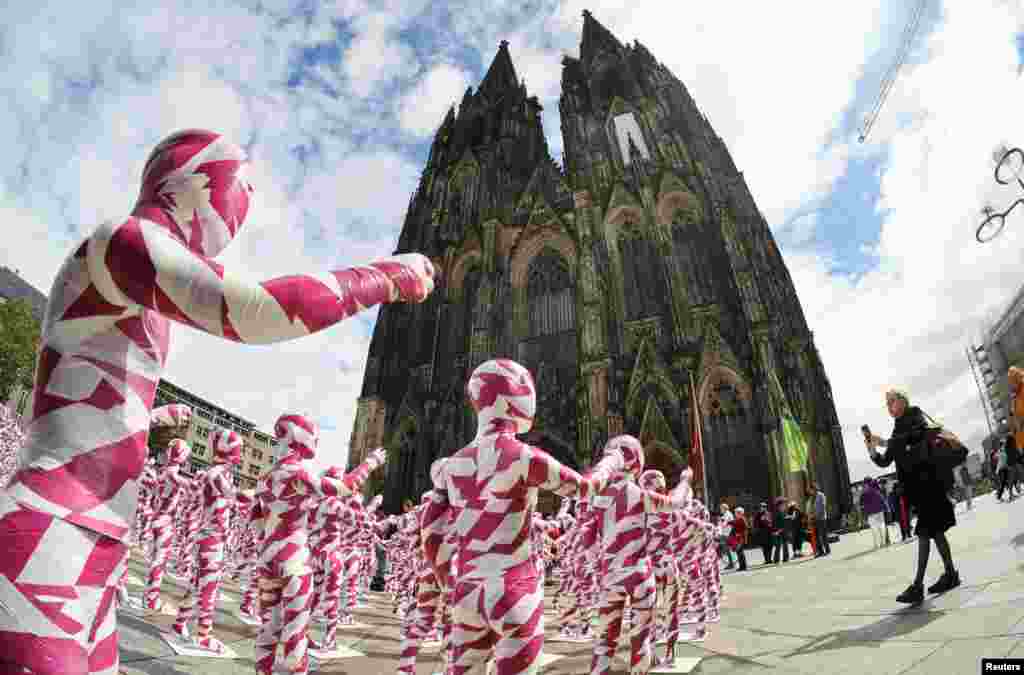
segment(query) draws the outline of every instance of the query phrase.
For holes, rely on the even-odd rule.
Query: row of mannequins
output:
[[[312,454],[308,446],[295,443],[296,431],[314,431],[302,440],[315,445],[315,426],[301,417],[287,416],[276,427],[292,449],[255,491],[235,491],[231,468],[240,462],[242,441],[233,431],[215,430],[211,436],[214,465],[191,478],[180,470],[190,455],[188,444],[178,438],[169,443],[162,467],[147,461],[132,541],[146,549],[149,568],[141,607],[159,612],[163,578],[171,563],[187,587],[172,628],[180,639],[216,653],[225,647],[211,632],[221,581],[228,574],[242,581],[241,619],[260,626],[267,667],[274,669],[271,646],[285,637],[284,666],[296,673],[308,668],[306,649],[329,651],[337,646],[337,628],[349,624],[376,568],[375,546],[386,545],[391,563],[387,587],[403,620],[399,673],[413,673],[420,643],[432,636],[442,640],[447,672],[468,672],[475,657],[494,655],[459,643],[464,631],[453,632],[454,593],[459,567],[459,530],[451,504],[442,513],[443,525],[426,522],[429,506],[446,498],[445,468],[451,460],[438,460],[431,469],[436,488],[402,516],[376,519],[380,496],[368,504],[341,488],[333,495],[323,487],[336,480],[355,489],[384,458],[378,450],[346,480],[337,468],[328,469],[320,479],[321,499],[307,499],[307,491],[292,485],[282,494],[274,474],[304,478],[315,495],[317,481],[300,467]],[[703,641],[707,623],[717,622],[720,584],[714,529],[702,504],[692,498],[687,471],[670,494],[662,472],[643,469],[643,452],[636,438],[621,435],[610,442],[604,457],[628,457],[632,470],[613,472],[601,490],[583,498],[564,498],[559,513],[549,520],[532,510],[528,535],[530,568],[510,568],[542,582],[550,566],[559,579],[554,604],[562,640],[594,642],[592,673],[608,673],[626,621],[631,629],[630,660],[632,672],[644,673],[654,665],[654,644],[661,639],[668,644],[661,664],[671,663],[678,640]],[[299,597],[306,608],[286,626],[273,625],[284,594],[267,593],[267,608],[257,593],[264,571],[273,571],[274,564],[299,573],[284,577],[284,589],[312,573],[308,595]],[[191,410],[173,404],[153,411],[154,425],[187,425]],[[281,498],[289,499],[296,526],[283,531],[267,518]],[[312,617],[324,621],[323,639],[315,643],[307,637]],[[513,362],[488,362],[480,368],[517,368]],[[306,551],[279,545],[282,536],[293,545],[305,539]],[[515,663],[497,660],[496,672],[510,672]],[[121,580],[120,599],[127,602],[126,569]],[[385,544],[380,537],[394,528],[398,531]],[[496,568],[507,571],[509,561],[500,561]],[[499,497],[488,512],[499,513]],[[430,547],[431,532],[440,542]],[[591,630],[595,611],[598,628]]]
[[[214,464],[190,478],[182,470],[192,451],[186,442],[176,438],[168,444],[161,467],[149,460],[142,474],[139,505],[130,542],[144,549],[149,568],[141,601],[127,597],[127,567],[120,578],[119,599],[142,610],[159,611],[165,606],[161,594],[165,575],[172,569],[187,587],[171,629],[180,640],[213,653],[223,653],[226,647],[212,633],[214,615],[226,574],[241,581],[243,592],[239,618],[261,627],[257,641],[257,672],[272,674],[278,644],[284,647],[283,666],[293,672],[308,671],[307,648],[329,651],[336,647],[337,627],[350,623],[358,592],[366,591],[381,526],[373,515],[380,504],[379,497],[366,507],[357,495],[367,476],[384,461],[384,451],[377,451],[347,476],[335,466],[316,476],[305,465],[314,455],[318,440],[318,427],[302,415],[285,415],[278,420],[274,432],[286,451],[254,491],[236,491],[231,471],[241,460],[242,440],[236,432],[217,429],[210,436]],[[184,405],[169,405],[153,411],[153,424],[186,425],[192,411]],[[320,643],[308,642],[309,620],[316,614],[325,621],[325,635]]]
[[[190,576],[174,631],[213,651],[222,648],[211,633],[212,609],[233,530],[230,521],[244,512],[229,477],[241,444],[231,432],[219,432],[213,440],[215,463],[194,484],[180,474],[188,446],[172,442],[161,470],[146,472],[150,426],[182,424],[183,409],[153,409],[157,386],[166,368],[175,323],[229,342],[268,345],[304,338],[383,303],[423,303],[448,263],[409,252],[348,269],[319,273],[302,271],[259,282],[215,260],[242,230],[256,191],[248,176],[249,158],[241,147],[215,132],[189,128],[160,141],[143,166],[139,193],[127,219],[104,222],[69,253],[54,279],[42,325],[32,403],[16,470],[0,494],[0,672],[40,675],[114,675],[120,671],[116,605],[124,595],[130,544],[140,536],[151,541],[151,569],[142,603],[159,606],[162,574],[172,556]],[[534,424],[536,393],[532,375],[516,362],[497,359],[477,366],[465,389],[479,421],[475,439],[434,467],[433,484],[417,517],[423,570],[448,597],[451,626],[449,672],[462,675],[492,659],[498,675],[536,672],[543,641],[543,579],[532,527],[539,490],[578,500],[575,537],[589,540],[588,527],[600,532],[598,552],[574,576],[596,569],[602,641],[595,651],[596,672],[604,671],[618,632],[620,608],[629,604],[634,624],[650,627],[660,573],[690,559],[694,597],[711,597],[707,565],[696,551],[706,518],[690,497],[685,479],[670,493],[639,485],[644,457],[636,438],[612,438],[598,462],[583,475],[517,438]],[[274,673],[278,650],[291,673],[308,672],[308,628],[313,607],[327,614],[339,584],[329,570],[365,570],[340,552],[324,564],[317,518],[345,518],[368,475],[386,460],[379,450],[350,472],[334,469],[314,475],[306,465],[317,452],[318,428],[307,415],[282,415],[273,429],[283,455],[256,488],[246,520],[258,523],[247,557],[259,593],[253,607],[260,620],[254,669],[262,675]],[[680,553],[659,569],[647,546],[648,524],[665,517],[667,535]],[[176,517],[190,503],[202,505],[198,519]],[[594,597],[577,581],[581,607]],[[417,577],[416,603],[430,584]],[[644,671],[644,637],[634,671]],[[365,527],[366,507],[352,518]]]
[[[703,642],[708,624],[719,621],[720,569],[714,529],[700,500],[689,499],[689,474],[674,493],[666,496],[666,481],[660,470],[646,470],[636,477],[634,473],[620,473],[598,494],[583,499],[565,498],[557,515],[547,518],[534,511],[529,532],[537,575],[553,575],[556,589],[552,599],[560,640],[593,644],[592,674],[608,673],[626,622],[632,637],[629,643],[630,673],[646,673],[653,666],[671,666],[678,641]],[[429,493],[397,520],[398,533],[385,543],[391,568],[385,588],[394,600],[394,612],[403,617],[398,674],[413,674],[422,643],[439,640],[446,673],[465,672],[483,655],[465,643],[466,633],[453,634],[458,546],[456,530],[450,527],[441,535],[449,569],[436,571],[422,551],[431,529],[422,520],[436,493]],[[495,659],[497,649],[486,657],[494,661],[495,672],[524,672],[522,662]],[[629,436],[612,441],[630,445],[640,453],[639,444]],[[655,643],[666,643],[664,656],[655,659]],[[439,460],[432,470],[436,475],[447,460]]]

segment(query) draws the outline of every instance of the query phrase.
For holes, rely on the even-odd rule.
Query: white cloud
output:
[[[402,128],[412,134],[422,137],[430,136],[437,131],[449,109],[460,101],[465,91],[471,84],[468,72],[452,64],[442,63],[433,66],[399,102],[398,118]]]

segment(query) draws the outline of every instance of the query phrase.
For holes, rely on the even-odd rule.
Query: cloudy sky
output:
[[[772,3],[687,3],[671,10],[661,1],[565,0],[427,2],[423,0],[204,0],[200,2],[6,2],[0,13],[0,123],[0,215],[6,236],[0,259],[47,293],[57,267],[70,248],[103,219],[123,218],[133,205],[142,164],[153,144],[173,130],[194,126],[218,130],[243,143],[252,154],[259,201],[241,236],[222,258],[260,280],[301,270],[338,269],[391,253],[435,127],[468,86],[478,83],[502,39],[507,39],[520,76],[545,105],[544,124],[555,157],[561,156],[557,101],[562,53],[577,54],[584,6],[624,41],[640,40],[684,82],[730,148],[781,245],[831,379],[855,480],[870,470],[857,429],[863,423],[888,431],[882,392],[891,385],[908,387],[915,401],[977,447],[987,428],[963,350],[968,339],[1023,283],[1020,221],[992,245],[975,244],[973,234],[982,205],[1007,206],[1016,194],[992,183],[991,150],[1000,143],[1023,143],[1021,69],[1024,11],[1019,0],[929,0],[910,54],[867,144],[857,143],[858,126],[873,105],[917,0]],[[241,347],[177,328],[167,377],[268,429],[280,412],[307,411],[324,425],[324,463],[344,462],[375,313],[307,339],[273,347]]]

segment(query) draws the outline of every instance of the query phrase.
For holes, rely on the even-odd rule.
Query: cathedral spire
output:
[[[584,21],[580,52],[581,61],[586,65],[599,53],[603,51],[610,51],[617,54],[623,47],[616,37],[604,26],[593,17],[589,10],[583,10]]]
[[[507,40],[501,40],[497,53],[484,78],[478,90],[479,92],[490,96],[519,87],[520,85],[516,72],[509,53]]]

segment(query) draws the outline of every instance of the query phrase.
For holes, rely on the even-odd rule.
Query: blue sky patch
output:
[[[797,213],[782,229],[782,241],[789,239],[794,245],[826,250],[834,261],[832,273],[859,276],[873,268],[878,259],[863,250],[877,242],[888,211],[878,209],[881,189],[881,178],[888,161],[888,152],[881,152],[876,154],[852,159],[847,163],[846,170],[834,183],[833,190],[816,204]],[[794,234],[802,229],[799,225],[813,218],[814,228],[807,243],[792,240]]]

